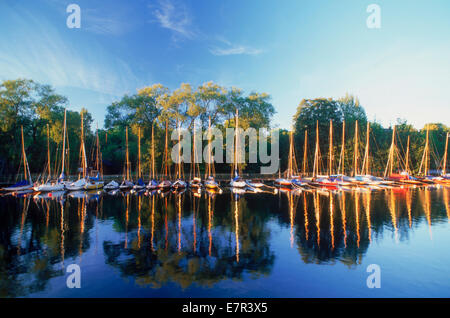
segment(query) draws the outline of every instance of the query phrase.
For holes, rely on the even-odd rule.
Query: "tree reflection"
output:
[[[150,212],[149,225],[142,218],[142,245],[138,248],[127,248],[124,244],[107,241],[103,245],[107,264],[119,269],[123,277],[134,277],[138,284],[158,288],[169,282],[175,282],[185,289],[193,284],[209,286],[226,279],[242,279],[245,273],[257,276],[270,273],[275,257],[269,247],[270,231],[266,226],[269,211],[265,214],[249,213],[245,198],[232,201],[227,206],[228,197],[216,197],[206,194],[201,198],[206,201],[205,205],[200,205],[198,196],[174,193],[164,198],[151,198],[142,203],[142,216]],[[162,211],[155,215],[154,211]]]
[[[387,234],[396,242],[406,241],[416,228],[425,225],[431,230],[433,225],[450,221],[449,192],[447,188],[405,188],[370,192],[350,192],[286,191],[277,196],[266,194],[246,194],[238,199],[228,192],[220,195],[210,193],[174,192],[138,194],[120,193],[115,196],[93,193],[82,193],[44,198],[39,196],[18,198],[6,196],[0,198],[3,208],[0,214],[0,297],[17,297],[48,290],[51,278],[65,275],[65,264],[82,261],[83,255],[95,244],[95,257],[102,257],[107,265],[117,269],[122,277],[131,278],[140,285],[157,288],[173,282],[184,288],[192,286],[211,286],[223,280],[241,280],[270,274],[276,258],[275,242],[284,238],[305,263],[324,264],[343,263],[350,267],[360,264],[370,244]],[[286,229],[286,236],[275,234]]]

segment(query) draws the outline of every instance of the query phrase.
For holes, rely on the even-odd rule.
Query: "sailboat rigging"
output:
[[[236,190],[241,189],[246,187],[246,183],[239,175],[239,169],[238,160],[240,160],[239,153],[239,142],[240,138],[239,133],[239,114],[238,109],[236,109],[235,124],[235,139],[234,162],[233,166],[234,176],[231,180],[230,182],[230,186]]]
[[[85,189],[85,187],[87,183],[87,163],[85,147],[84,138],[84,125],[83,112],[81,112],[81,141],[80,145],[81,161],[81,174],[80,178],[76,181],[69,184],[66,184],[66,189],[70,191],[74,191],[81,190]]]
[[[31,174],[30,172],[26,154],[25,151],[24,141],[23,126],[21,126],[21,135],[22,151],[22,155],[24,174],[24,179],[21,181],[9,187],[4,188],[3,190],[11,192],[19,192],[23,191],[30,190],[33,188],[33,184]],[[20,166],[19,169],[20,171]]]
[[[151,159],[150,180],[147,186],[148,189],[150,190],[154,190],[158,188],[158,183],[156,179],[155,166],[155,162],[154,143],[154,124],[152,124],[152,131],[151,150]]]
[[[130,177],[131,174],[129,157],[128,144],[128,127],[126,127],[126,163],[125,161],[126,167],[126,172],[124,175],[125,178],[124,179],[120,185],[120,187],[118,187],[122,190],[126,190],[129,189],[133,187],[133,182],[132,182]]]

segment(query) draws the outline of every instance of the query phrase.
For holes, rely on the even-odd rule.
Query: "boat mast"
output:
[[[361,172],[362,175],[366,174],[367,176],[369,173],[369,156],[370,138],[370,124],[371,123],[367,122],[366,141],[365,152],[362,169]]]
[[[316,142],[314,159],[313,174],[313,178],[317,177],[319,170],[318,164],[320,163],[318,162],[319,156],[319,136],[318,121],[316,121]]]
[[[27,161],[25,152],[24,141],[23,126],[21,126],[21,135],[22,149],[22,153],[24,169],[24,176],[25,180],[28,180],[27,171]]]
[[[239,176],[238,175],[238,166],[237,162],[238,158],[238,150],[239,136],[238,129],[239,125],[238,116],[238,109],[236,109],[236,116],[235,135],[235,139],[236,137],[235,146],[235,152],[234,154],[235,158],[234,163],[234,167],[235,177]]]
[[[152,166],[151,168],[152,174],[151,179],[153,180],[155,177],[155,166],[154,149],[154,123],[152,123],[152,143],[151,147],[152,163],[151,161]]]
[[[385,178],[389,169],[389,174],[392,175],[393,171],[394,150],[395,148],[395,136],[396,126],[394,125],[393,129],[391,145],[389,153],[388,162],[385,171],[384,176]]]
[[[99,157],[99,152],[100,152],[99,148],[100,148],[98,132],[98,124],[97,122],[96,137],[96,168],[97,172],[100,172]]]
[[[425,176],[429,175],[428,174],[429,168],[429,135],[429,127],[427,126],[426,142],[426,146],[425,148],[426,152],[425,163],[425,168],[424,173],[425,171]]]
[[[333,154],[333,125],[332,120],[330,120],[330,124],[329,139],[329,161],[328,165],[329,175],[330,177],[332,174]]]
[[[444,153],[443,164],[442,175],[446,175],[447,158],[448,148],[448,142],[450,133],[447,133],[446,138],[445,152]]]
[[[308,137],[307,130],[305,130],[305,135],[304,146],[303,163],[303,176],[307,175],[306,174],[307,155],[307,139]]]
[[[195,128],[195,121],[194,119],[193,126],[193,152],[192,163],[192,167],[193,177],[191,177],[192,181],[194,179],[196,175],[195,162],[196,149],[195,148],[196,135]]]
[[[128,127],[126,127],[126,180],[129,181],[130,179],[130,164],[129,160],[128,145]]]
[[[63,136],[63,141],[62,158],[62,167],[61,174],[60,178],[64,178],[65,160],[65,151],[66,133],[66,108],[64,111],[64,119]]]
[[[208,157],[207,172],[208,176],[207,177],[211,176],[211,142],[209,138],[211,138],[211,119],[209,116],[208,127],[208,134],[209,132],[208,141]],[[195,144],[195,141],[194,142]]]
[[[166,179],[168,175],[168,156],[167,152],[168,146],[168,122],[166,119],[166,123],[165,140],[165,175]]]
[[[424,151],[422,158],[421,164],[419,170],[419,175],[421,174],[422,170],[423,167],[424,169],[424,176],[426,176],[428,175],[429,159],[429,128],[427,125],[426,138],[426,139]]]
[[[406,173],[409,173],[409,155],[410,141],[410,137],[409,135],[407,139],[407,143],[406,160],[405,169]]]
[[[356,176],[357,174],[358,161],[359,157],[358,142],[358,120],[356,120],[355,125],[355,129],[354,148],[354,168],[353,175]]]
[[[179,144],[178,151],[178,167],[177,171],[178,177],[176,178],[180,179],[182,178],[181,173],[181,144]],[[181,124],[179,124],[178,127],[178,141],[181,142],[181,133],[180,135],[181,128]]]
[[[83,112],[81,112],[81,137],[82,155],[82,164],[83,174],[83,178],[86,177],[87,163],[85,148],[84,139],[84,125]]]
[[[50,154],[50,140],[49,129],[49,125],[47,122],[47,146],[48,152],[47,150],[48,160],[47,164],[48,166],[48,178],[51,179],[51,171]]]
[[[290,134],[290,143],[289,154],[288,159],[289,159],[288,163],[287,178],[291,178],[293,175],[293,134],[291,129]]]
[[[138,127],[138,179],[142,178],[141,177],[141,149],[140,145],[141,135],[140,127]]]
[[[345,120],[343,121],[342,132],[342,141],[340,157],[339,170],[338,175],[340,172],[343,176],[345,173],[344,174],[345,166]]]

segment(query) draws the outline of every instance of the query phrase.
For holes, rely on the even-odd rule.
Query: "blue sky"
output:
[[[53,85],[59,93],[69,97],[71,109],[87,108],[102,127],[107,104],[152,83],[161,83],[174,90],[184,81],[196,85],[212,80],[222,85],[239,87],[248,92],[268,92],[277,111],[273,124],[289,129],[298,104],[304,98],[331,97],[337,98],[349,93],[358,96],[370,119],[376,119],[384,125],[395,123],[397,118],[404,118],[420,129],[426,122],[441,122],[450,126],[450,103],[447,92],[450,86],[450,1],[416,1],[412,0],[368,1],[345,0],[341,1],[209,0],[181,1],[177,0],[133,1],[112,1],[0,0],[0,80],[22,77]],[[69,29],[66,25],[66,8],[72,2],[81,7],[81,29]],[[381,29],[370,29],[366,27],[367,5],[377,3],[381,9]]]

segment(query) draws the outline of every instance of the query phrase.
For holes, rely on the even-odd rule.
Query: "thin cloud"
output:
[[[47,22],[34,16],[25,10],[18,12],[10,10],[9,15],[18,29],[26,29],[24,33],[30,35],[24,38],[22,33],[14,32],[5,35],[5,40],[0,45],[0,79],[12,79],[20,77],[29,78],[58,87],[72,87],[85,89],[109,95],[116,95],[121,93],[124,87],[129,87],[138,81],[128,64],[108,52],[103,50],[97,51],[92,47],[81,50],[74,49],[72,43],[61,36],[57,29]],[[20,39],[19,45],[13,39]]]
[[[234,44],[227,40],[219,36],[218,40],[223,43],[226,47],[218,47],[216,46],[211,48],[210,51],[213,55],[219,56],[236,55],[258,55],[264,52],[263,51],[262,49],[254,48],[249,46],[241,45]]]
[[[85,26],[81,29],[94,33],[104,35],[112,35],[116,36],[124,34],[128,32],[130,28],[128,24],[114,18],[108,18],[92,16],[88,16],[84,17],[84,22]]]
[[[190,14],[185,5],[181,3],[175,5],[174,3],[168,0],[161,0],[153,11],[154,16],[161,27],[168,29],[172,31],[174,36],[173,39],[176,40],[180,37],[190,39],[195,37],[195,33],[192,29],[192,19]]]

